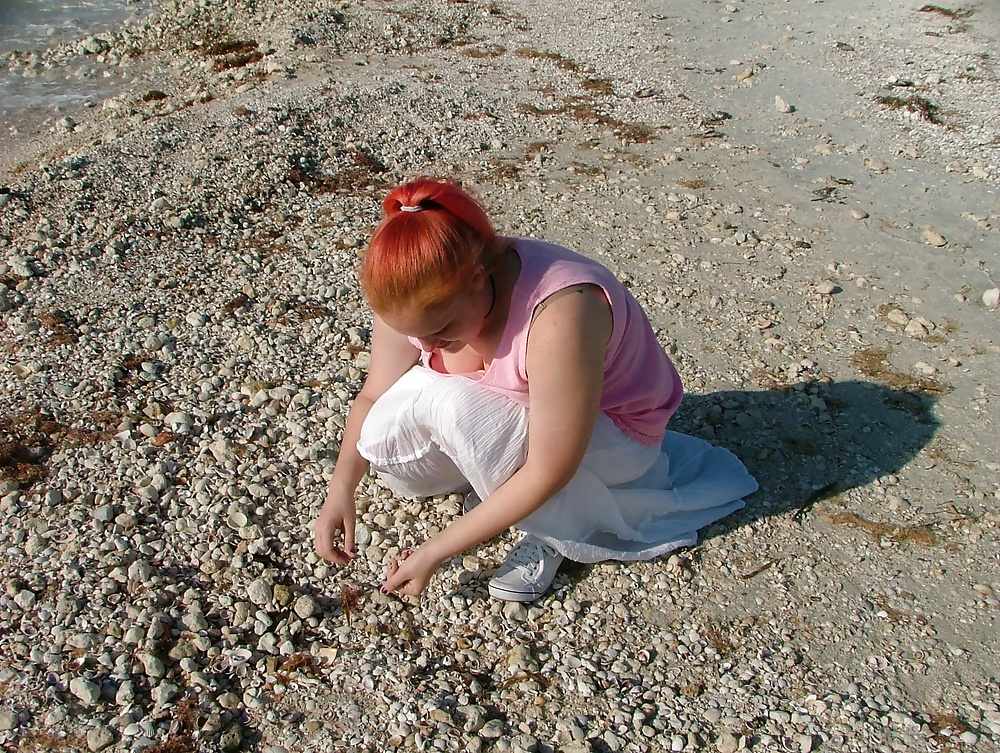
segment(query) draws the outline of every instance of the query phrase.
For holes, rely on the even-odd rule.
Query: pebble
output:
[[[486,739],[497,739],[504,735],[505,727],[503,721],[496,719],[492,719],[484,724],[479,731],[479,737]]]
[[[4,313],[4,419],[37,405],[45,419],[72,424],[73,442],[49,437],[39,480],[0,478],[0,618],[2,638],[0,748],[50,733],[77,748],[139,750],[187,735],[205,750],[265,750],[676,751],[925,746],[905,685],[927,685],[944,708],[962,709],[985,748],[1000,728],[996,683],[974,670],[987,665],[993,589],[995,469],[981,463],[982,427],[992,425],[989,313],[990,261],[996,221],[983,198],[951,255],[904,243],[923,230],[896,200],[927,184],[943,211],[958,180],[996,181],[995,149],[962,150],[962,140],[991,141],[994,125],[971,108],[969,130],[873,116],[871,100],[853,115],[832,89],[807,100],[817,117],[773,118],[751,87],[795,83],[782,73],[810,49],[800,7],[782,6],[787,27],[763,45],[750,41],[721,76],[663,64],[585,39],[571,27],[628,29],[628,13],[597,23],[594,5],[554,22],[525,4],[441,3],[403,15],[379,4],[344,2],[306,14],[287,0],[256,8],[230,0],[180,0],[91,40],[84,80],[173,60],[154,82],[168,97],[142,102],[144,84],[104,105],[48,113],[50,144],[34,144],[0,190],[0,306]],[[671,427],[706,436],[752,463],[762,490],[697,545],[651,561],[563,568],[554,592],[531,604],[499,603],[485,593],[490,572],[511,545],[505,534],[446,562],[420,600],[378,594],[387,562],[460,515],[461,496],[408,501],[367,475],[357,493],[359,555],[344,569],[320,561],[309,540],[352,403],[370,367],[371,313],[360,294],[356,271],[385,186],[432,166],[480,190],[506,231],[562,240],[613,265],[648,310],[684,378],[687,396]],[[968,64],[981,13],[968,20],[969,32],[918,45],[932,17],[910,11],[892,35],[916,56],[911,79]],[[928,428],[901,390],[953,357],[954,394],[934,396],[934,414],[953,435],[979,421],[947,455],[963,466],[957,497],[952,462],[927,452]],[[897,61],[868,43],[851,52],[823,44],[823,63],[858,90],[875,93]],[[934,534],[962,540],[961,550],[898,541],[826,519],[838,510],[903,526],[931,519]],[[229,40],[256,40],[263,60],[229,69],[201,43],[221,17]],[[5,56],[10,75],[72,73],[71,57],[42,51]],[[754,34],[760,19],[735,0],[684,9],[716,26],[724,7],[734,34]],[[792,521],[786,511],[803,500],[789,478],[812,490],[836,480],[839,492]],[[867,155],[892,145],[904,156],[890,194],[873,173],[890,169]],[[836,192],[815,203],[800,188],[817,177]],[[927,97],[949,103],[963,90],[947,78]],[[691,139],[687,125],[707,113],[717,125]],[[970,89],[987,105],[996,87],[986,78]],[[961,625],[963,653],[937,640]],[[926,507],[953,496],[961,517]],[[867,374],[874,352],[886,351],[884,370]],[[809,603],[809,626],[786,618]],[[601,75],[625,100],[601,93]],[[848,557],[851,578],[831,578]],[[957,173],[926,172],[952,161]],[[670,48],[686,42],[673,27]],[[776,112],[796,110],[779,96]]]
[[[95,706],[99,701],[101,693],[100,686],[91,681],[81,677],[76,677],[71,680],[69,687],[71,693],[87,706]]]
[[[899,309],[891,309],[886,314],[886,319],[895,324],[905,327],[911,322],[910,318],[906,313]]]
[[[825,281],[818,284],[816,288],[818,293],[822,295],[832,295],[840,290],[838,285],[830,281]]]
[[[888,164],[883,161],[876,158],[866,157],[863,161],[864,166],[875,173],[886,173],[889,169]]]
[[[0,707],[0,732],[15,730],[19,725],[19,721],[17,713],[13,709],[6,707]]]
[[[1000,306],[1000,288],[992,288],[985,291],[982,295],[981,300],[984,306],[990,309],[994,309]]]
[[[113,744],[115,739],[114,734],[108,727],[99,724],[90,729],[87,734],[87,744],[90,751],[101,751]]]
[[[926,244],[936,247],[943,247],[947,245],[947,240],[931,227],[927,227],[923,230],[922,239]]]
[[[272,584],[263,579],[256,579],[250,583],[247,589],[247,598],[254,604],[260,606],[266,606],[273,600],[273,589]]]
[[[303,594],[296,599],[294,603],[293,610],[297,616],[303,619],[308,619],[317,613],[318,607],[315,600],[311,595]]]
[[[735,753],[741,749],[741,739],[730,733],[721,733],[716,739],[715,746],[719,753]]]

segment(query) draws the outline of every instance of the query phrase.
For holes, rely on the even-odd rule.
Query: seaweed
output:
[[[918,9],[919,12],[932,13],[940,15],[953,20],[957,20],[970,18],[975,12],[971,9],[960,8],[955,10],[932,4],[927,4]]]
[[[847,511],[837,511],[823,516],[831,523],[859,529],[870,535],[874,539],[888,539],[899,543],[906,542],[918,544],[925,547],[931,547],[937,543],[937,538],[928,525],[917,525],[909,526],[871,521]]]
[[[888,95],[882,95],[875,98],[877,102],[891,109],[904,110],[911,113],[915,113],[928,122],[939,125],[944,123],[939,115],[940,109],[924,97],[914,94],[903,97]]]

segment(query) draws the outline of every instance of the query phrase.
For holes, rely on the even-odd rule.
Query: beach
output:
[[[1000,85],[994,4],[948,7],[906,2],[522,2],[245,2],[174,0],[126,24],[30,53],[7,53],[5,76],[99,77],[116,83],[59,105],[6,108],[0,122],[0,571],[0,746],[9,750],[512,751],[1000,751],[998,405],[1000,401]],[[420,599],[379,593],[387,564],[461,514],[461,496],[400,500],[372,476],[358,490],[360,555],[344,570],[322,563],[310,540],[348,411],[369,367],[371,314],[361,297],[355,269],[388,188],[418,175],[453,177],[480,198],[504,234],[555,241],[604,263],[631,287],[681,374],[687,394],[670,427],[734,451],[761,484],[744,509],[702,531],[698,545],[650,562],[563,566],[552,593],[527,606],[490,599],[486,584],[516,537],[508,533],[445,563]]]

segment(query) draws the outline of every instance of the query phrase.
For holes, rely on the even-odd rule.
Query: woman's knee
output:
[[[427,387],[422,392],[421,399],[415,406],[421,421],[430,428],[436,441],[443,446],[455,443],[465,444],[506,437],[500,441],[508,441],[515,436],[526,435],[527,421],[527,410],[505,396],[486,389],[466,379],[455,378],[443,380]]]

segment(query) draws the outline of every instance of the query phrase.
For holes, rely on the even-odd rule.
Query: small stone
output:
[[[192,312],[186,315],[185,320],[191,327],[202,327],[207,321],[207,315],[197,312]]]
[[[979,740],[979,736],[974,732],[967,730],[962,732],[960,736],[960,740],[967,745],[976,745]]]
[[[302,619],[307,619],[312,616],[317,612],[317,607],[315,599],[310,594],[303,594],[295,600],[293,608],[294,612]]]
[[[8,731],[16,729],[19,725],[18,714],[11,708],[4,707],[0,709],[0,732]]]
[[[839,286],[831,281],[825,281],[817,284],[817,292],[823,295],[832,295],[840,290]]]
[[[916,320],[910,320],[904,329],[905,334],[911,337],[919,339],[928,336],[928,329],[920,322]]]
[[[96,705],[100,699],[101,691],[99,685],[84,678],[80,677],[76,677],[71,681],[69,686],[70,692],[85,704],[91,706]]]
[[[943,247],[947,245],[947,240],[941,235],[933,229],[927,226],[922,233],[922,240],[929,245],[936,247]]]
[[[225,729],[220,737],[219,742],[220,747],[227,753],[231,753],[239,749],[243,742],[242,731],[241,727],[238,723],[234,722]]]
[[[103,725],[98,725],[87,732],[87,743],[90,750],[96,752],[108,747],[114,742],[114,734],[109,728]]]
[[[117,692],[115,700],[119,706],[126,706],[131,704],[135,697],[135,692],[134,683],[130,680],[129,680],[122,683]]]
[[[814,744],[812,736],[803,734],[797,736],[797,742],[800,753],[811,753]]]
[[[993,288],[984,292],[981,298],[983,305],[991,309],[997,308],[1000,304],[1000,288]]]
[[[258,606],[265,606],[271,602],[273,595],[272,585],[263,579],[257,579],[250,584],[247,590],[247,595],[250,601]]]
[[[488,739],[496,739],[501,737],[504,733],[504,721],[497,719],[493,719],[484,724],[479,733],[481,737]]]
[[[164,419],[164,423],[169,425],[175,429],[191,427],[194,423],[193,417],[184,412],[176,411],[168,414]]]
[[[190,611],[183,619],[183,624],[190,630],[195,633],[209,629],[209,622],[203,613],[199,611]]]
[[[869,217],[869,213],[859,208],[855,208],[851,210],[851,215],[854,219],[859,220],[865,219]]]
[[[915,363],[915,368],[922,373],[931,376],[938,373],[938,369],[932,365],[926,363],[926,362],[919,361]]]
[[[139,659],[143,666],[145,674],[151,678],[160,678],[165,676],[166,672],[166,666],[162,659],[151,653],[144,653],[139,655]]]
[[[886,315],[886,319],[890,322],[898,325],[904,327],[910,322],[909,316],[899,309],[891,309]]]
[[[129,566],[128,573],[129,579],[144,584],[148,581],[152,573],[152,568],[149,562],[143,559],[138,559]]]
[[[428,717],[434,722],[447,724],[449,726],[453,724],[453,719],[446,709],[440,708],[434,708],[429,712]]]
[[[455,709],[461,717],[465,720],[463,726],[464,731],[468,733],[477,733],[481,730],[488,720],[486,709],[481,706],[475,705],[461,706]]]
[[[114,506],[110,504],[106,504],[96,508],[93,510],[92,515],[93,519],[99,522],[104,523],[109,522],[115,518]]]
[[[704,715],[704,719],[711,724],[715,724],[719,722],[722,716],[721,710],[717,708],[710,708],[705,711]]]
[[[230,690],[219,695],[217,699],[218,705],[224,709],[230,710],[238,708],[241,704],[241,698]]]
[[[506,603],[503,608],[503,614],[508,620],[520,622],[527,618],[527,609],[522,603],[512,601]]]
[[[783,99],[780,95],[776,95],[774,101],[776,111],[783,114],[788,114],[793,112],[794,108]]]
[[[270,490],[265,486],[255,483],[250,483],[247,488],[247,492],[255,499],[264,499],[270,496]]]
[[[169,682],[165,682],[156,686],[149,695],[157,706],[163,706],[169,703],[181,694],[181,690],[175,685]]]
[[[884,161],[870,157],[863,160],[863,165],[870,170],[877,173],[883,173],[888,171],[889,167]]]
[[[740,747],[740,742],[738,738],[732,734],[728,733],[722,733],[716,740],[715,746],[719,753],[736,753]]]

